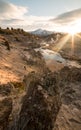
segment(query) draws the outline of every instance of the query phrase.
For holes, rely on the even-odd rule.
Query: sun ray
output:
[[[53,48],[53,50],[59,52],[67,42],[70,36],[69,34],[65,36],[57,43],[56,44]]]
[[[72,44],[71,49],[71,53],[73,56],[74,52],[74,35],[72,35],[72,42],[71,46]]]
[[[75,35],[81,39],[81,36],[78,34]]]

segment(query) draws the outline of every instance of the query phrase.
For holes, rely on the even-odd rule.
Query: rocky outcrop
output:
[[[75,68],[76,67],[71,68],[67,67],[64,67],[59,73],[58,77],[59,76],[60,91],[62,103],[61,107],[56,120],[56,125],[54,126],[56,126],[54,130],[81,130],[81,69]]]
[[[12,102],[11,98],[3,98],[1,99],[0,100],[0,130],[7,130],[9,120],[9,116],[12,110]]]
[[[54,76],[54,75],[50,73],[42,76],[42,78],[33,72],[28,75],[24,81],[24,83],[26,79],[26,94],[23,100],[23,102],[21,110],[19,115],[19,119],[17,125],[17,130],[52,130],[54,126],[54,123],[56,119],[57,115],[61,105],[60,97],[58,89],[57,80]],[[13,130],[15,130],[16,127],[14,125]]]

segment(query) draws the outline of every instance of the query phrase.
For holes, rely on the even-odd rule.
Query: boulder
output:
[[[44,81],[44,77],[36,78],[38,77],[40,77],[36,75],[38,74],[33,73],[29,74],[26,80],[26,85],[28,80],[28,83],[26,91],[27,91],[25,97],[24,97],[22,106],[19,117],[17,128],[17,130],[52,130],[54,127],[54,123],[56,120],[57,115],[59,111],[61,105],[60,96],[58,90],[58,86],[56,84],[56,78],[54,82],[53,80],[53,74],[52,76],[50,72],[50,74],[46,74],[48,78],[48,81],[46,78]],[[55,92],[50,92],[53,91]],[[29,80],[30,78],[30,82]],[[50,82],[49,80],[50,78]],[[47,84],[47,88],[46,86]]]

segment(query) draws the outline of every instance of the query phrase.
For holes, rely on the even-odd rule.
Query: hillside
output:
[[[6,28],[8,29],[0,29],[0,130],[42,130],[81,130],[81,63],[80,38],[75,39],[75,48],[74,53],[71,53],[71,37],[65,42],[63,37],[66,37],[66,34],[57,33],[51,34],[48,36],[38,36],[24,31],[20,29],[12,29]],[[63,44],[63,40],[66,44],[60,49],[58,48]],[[75,57],[76,54],[76,59]]]

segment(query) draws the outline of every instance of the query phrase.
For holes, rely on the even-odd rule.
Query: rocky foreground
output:
[[[12,99],[12,101],[9,97],[9,90],[4,87],[5,92],[4,90],[3,92],[7,97],[8,98],[4,97],[0,102],[0,110],[1,108],[0,115],[0,124],[1,130],[8,130],[6,129],[12,130],[16,130],[14,129],[21,130],[29,129],[32,130],[43,130],[47,129],[48,130],[52,130],[54,127],[54,130],[59,130],[63,129],[72,130],[80,130],[81,126],[81,79],[81,71],[80,69],[64,67],[58,74],[49,72],[45,74],[41,77],[33,72],[32,72],[24,79],[25,87],[25,96],[23,96],[23,97],[20,104],[17,102],[19,106],[18,110],[16,107],[14,111],[16,115],[12,114],[14,113],[11,114],[12,109],[13,111],[12,102],[16,99]]]
[[[0,113],[2,114],[0,117],[1,121],[0,122],[1,126],[1,130],[6,130],[8,129],[13,130],[17,129],[18,130],[23,130],[27,129],[34,130],[46,130],[44,129],[50,130],[54,128],[54,123],[56,120],[57,115],[59,111],[61,104],[60,96],[59,92],[58,85],[56,77],[54,77],[54,75],[50,73],[48,73],[45,75],[44,75],[41,77],[33,72],[31,72],[26,78],[25,76],[24,82],[27,83],[25,87],[26,87],[26,92],[24,97],[23,98],[21,108],[19,114],[18,113],[19,110],[15,111],[15,114],[18,114],[18,117],[16,116],[17,119],[14,120],[14,119],[10,122],[9,123],[10,118],[9,116],[11,112],[12,108],[12,102],[9,98],[7,99],[2,99],[1,104],[2,109],[1,109]],[[2,122],[6,122],[4,123],[2,125]],[[14,113],[12,113],[11,118],[13,114]],[[27,81],[28,79],[28,83]]]

